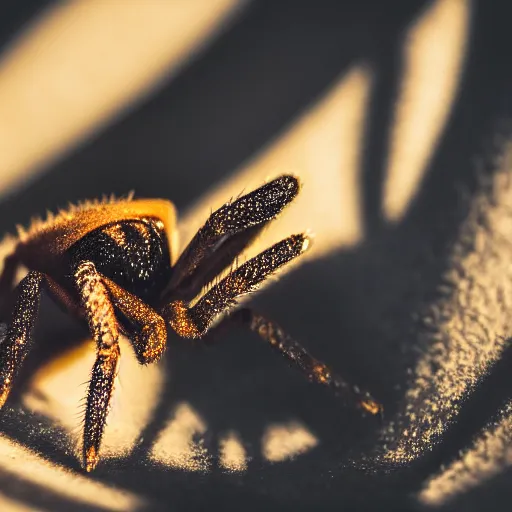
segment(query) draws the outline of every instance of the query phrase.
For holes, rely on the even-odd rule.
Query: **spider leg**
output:
[[[156,311],[147,305],[137,297],[124,289],[108,278],[102,276],[103,282],[110,293],[114,306],[118,310],[131,322],[136,324],[141,327],[136,332],[130,331],[128,335],[133,344],[138,359],[141,364],[146,364],[154,362],[160,359],[166,346],[167,336],[167,330],[165,321]]]
[[[269,343],[271,347],[297,366],[310,382],[318,383],[330,389],[338,397],[348,404],[356,406],[373,415],[382,414],[383,406],[378,402],[367,392],[354,385],[351,385],[341,377],[333,373],[330,368],[313,356],[279,326],[273,322],[247,308],[244,308],[236,311],[225,320],[229,323],[234,322],[248,328],[259,336],[264,341]]]
[[[198,294],[205,283],[209,282],[225,268],[232,263],[235,258],[257,235],[265,225],[276,217],[296,196],[299,190],[299,181],[294,176],[284,175],[237,199],[226,204],[211,214],[201,229],[196,234],[183,252],[173,269],[173,274],[163,301],[168,302],[175,298],[190,300]]]
[[[85,418],[83,450],[83,461],[86,471],[93,471],[99,460],[99,450],[114,387],[114,381],[116,376],[120,354],[118,324],[107,289],[93,263],[89,261],[82,261],[75,267],[74,276],[76,287],[81,299],[82,305],[85,311],[89,326],[97,345],[97,356],[93,368],[88,391]]]
[[[6,333],[0,344],[0,408],[4,405],[11,389],[14,380],[22,364],[32,345],[33,330],[38,313],[44,275],[36,271],[31,271],[21,280],[16,289],[18,293],[17,299],[12,313],[12,317]]]
[[[236,299],[243,295],[255,290],[261,282],[280,267],[302,254],[308,248],[309,240],[304,234],[290,236],[257,255],[233,271],[205,293],[195,305],[191,307],[182,300],[174,300],[162,308],[162,315],[169,323],[173,329],[179,336],[187,338],[199,338],[205,335],[214,322],[223,314],[228,312],[236,303]]]

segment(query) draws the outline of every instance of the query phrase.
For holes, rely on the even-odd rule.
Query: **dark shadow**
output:
[[[403,71],[402,48],[404,37],[403,31],[392,32],[392,38],[385,32],[387,39],[383,44],[374,47],[370,58],[372,66],[373,88],[366,117],[365,136],[363,147],[361,182],[363,186],[363,193],[364,231],[369,239],[385,227],[385,220],[383,214],[384,187],[385,171],[388,164],[389,130],[392,126],[394,110],[398,99],[400,85]]]
[[[15,39],[21,29],[22,30],[47,8],[51,7],[56,2],[53,0],[28,0],[21,2],[14,0],[6,0],[2,2],[0,21],[0,53]]]

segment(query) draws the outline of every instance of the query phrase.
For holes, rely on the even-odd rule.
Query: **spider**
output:
[[[0,346],[0,408],[4,404],[30,347],[43,287],[60,304],[86,321],[98,348],[87,393],[82,454],[82,465],[87,472],[92,471],[98,463],[100,447],[120,357],[119,337],[122,333],[130,339],[139,363],[146,364],[160,360],[165,348],[169,329],[182,338],[201,338],[232,322],[247,327],[299,368],[312,381],[328,387],[344,400],[372,414],[380,413],[383,407],[366,392],[338,377],[324,364],[312,356],[276,324],[246,308],[235,308],[240,297],[254,290],[272,273],[304,252],[311,241],[305,234],[291,235],[234,269],[223,279],[215,281],[220,272],[234,263],[237,257],[272,219],[299,194],[299,182],[294,176],[283,175],[223,206],[211,214],[179,257],[175,257],[176,245],[175,209],[170,201],[159,199],[115,199],[84,203],[32,224],[28,231],[21,230],[14,251],[6,259],[0,279],[0,292],[11,291],[17,267],[22,263],[29,271],[16,287],[11,318]]]

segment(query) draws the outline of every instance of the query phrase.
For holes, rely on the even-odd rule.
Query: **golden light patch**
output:
[[[469,32],[471,5],[470,0],[438,0],[431,3],[428,9],[408,31],[403,51],[405,64],[400,93],[396,106],[394,123],[391,130],[390,147],[383,199],[385,216],[390,220],[397,221],[403,217],[421,185],[422,179],[446,125],[459,85],[465,58]]]
[[[220,439],[219,446],[219,465],[228,472],[242,472],[246,470],[248,459],[246,451],[238,435],[234,432],[229,432],[227,435]]]
[[[203,445],[200,438],[206,431],[206,425],[197,413],[188,404],[182,403],[176,407],[175,413],[166,426],[161,432],[151,450],[150,454],[150,458],[155,461],[169,466],[173,468],[194,472],[199,471],[207,471],[210,467],[211,463],[207,452]]]
[[[56,494],[56,499],[60,496],[64,499],[73,500],[79,510],[82,504],[85,508],[90,507],[104,508],[114,511],[132,511],[144,509],[144,500],[125,490],[112,487],[90,479],[75,471],[71,471],[54,464],[49,472],[49,462],[26,448],[0,434],[0,459],[2,463],[2,471],[19,478],[23,482],[32,483]],[[11,510],[6,504],[4,497],[0,493],[0,509],[5,510]]]
[[[277,424],[268,427],[262,439],[262,453],[266,460],[273,462],[279,462],[291,459],[312,449],[319,444],[319,440],[304,426],[297,422],[290,422],[286,424]]]

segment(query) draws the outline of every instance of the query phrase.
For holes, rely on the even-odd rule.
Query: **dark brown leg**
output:
[[[36,271],[31,271],[21,280],[16,289],[18,295],[12,315],[11,321],[4,338],[0,344],[0,407],[2,407],[7,399],[17,374],[32,345],[33,331],[39,308],[40,299],[44,275]]]
[[[349,405],[353,405],[373,415],[382,414],[384,408],[368,392],[361,390],[358,386],[352,385],[339,376],[334,374],[324,363],[316,359],[310,354],[296,341],[275,323],[255,313],[249,309],[245,308],[236,311],[225,320],[229,322],[234,322],[249,329],[257,334],[274,349],[299,368],[302,373],[312,382],[320,384],[330,389],[337,396]]]
[[[119,334],[118,326],[113,307],[107,290],[93,263],[85,261],[78,264],[74,272],[75,283],[88,321],[91,332],[97,344],[97,357],[92,372],[87,398],[84,432],[83,453],[83,461],[86,471],[92,471],[96,466],[99,460],[99,451],[109,407],[113,392],[120,354],[120,350],[118,342]]]
[[[167,329],[164,319],[137,297],[131,294],[106,277],[101,277],[111,296],[115,308],[122,312],[129,321],[137,325],[137,330],[127,333],[133,344],[138,359],[141,364],[147,364],[159,360],[165,350],[167,338]]]

